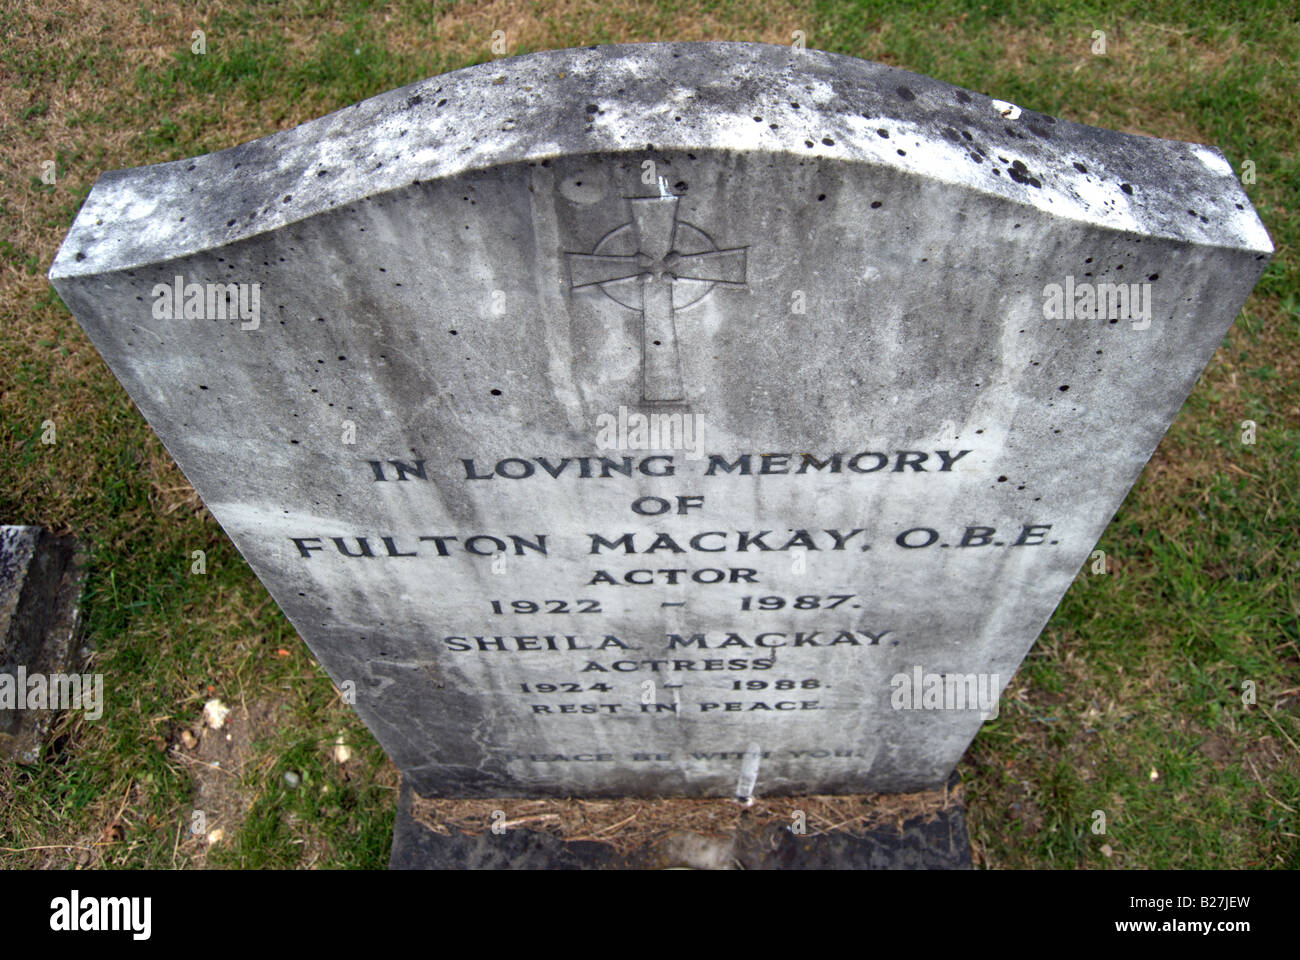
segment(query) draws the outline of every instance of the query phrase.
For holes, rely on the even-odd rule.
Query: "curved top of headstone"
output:
[[[642,151],[738,151],[783,153],[883,166],[1005,197],[1064,218],[1201,245],[1273,252],[1269,237],[1221,152],[1211,147],[1126,134],[1063,121],[907,71],[843,55],[754,43],[702,42],[611,45],[544,52],[480,64],[398,88],[286,131],[206,156],[104,174],[89,195],[51,268],[51,278],[126,269],[226,245],[402,186],[502,164],[541,161],[554,156]]]

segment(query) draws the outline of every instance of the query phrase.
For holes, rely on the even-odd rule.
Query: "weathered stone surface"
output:
[[[996,693],[1012,675],[1177,412],[1262,270],[1272,246],[1218,150],[1082,127],[875,63],[745,43],[607,46],[502,60],[420,82],[256,142],[186,161],[104,175],[89,196],[51,270],[53,284],[226,531],[337,683],[355,685],[358,711],[422,795],[701,795],[908,791],[944,782],[987,709],[894,709],[913,676],[968,675]],[[244,318],[203,303],[199,318],[165,319],[175,281],[245,284]],[[1150,314],[1092,319],[1070,310],[1084,284],[1133,282]],[[646,449],[601,429],[648,414],[682,414],[693,435]]]
[[[73,537],[61,537],[35,526],[0,526],[0,685],[7,693],[0,691],[0,755],[31,764],[39,758],[43,739],[57,711],[46,706],[32,710],[25,702],[28,678],[35,675],[41,679],[73,670],[78,660],[76,630],[83,569]],[[12,706],[6,696],[15,696]]]

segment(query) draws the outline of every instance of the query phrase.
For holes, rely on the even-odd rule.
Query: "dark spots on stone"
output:
[[[1189,208],[1187,211],[1188,215],[1192,216],[1194,218],[1198,216],[1195,210]]]
[[[199,389],[205,391],[209,388],[205,385],[199,385]]]
[[[1238,210],[1244,210],[1244,208],[1240,203],[1236,203],[1235,205]]]
[[[974,432],[976,432],[976,434],[981,434],[985,431],[982,429],[978,429]]]
[[[496,396],[501,396],[502,390],[494,388],[490,390],[491,395]]]
[[[82,261],[86,259],[86,254],[82,251],[78,251],[75,257],[75,261]]]
[[[454,336],[458,335],[458,331],[453,329],[449,330],[449,334],[453,336]]]
[[[1085,165],[1081,162],[1075,161],[1072,166],[1081,173],[1087,173],[1087,169]]]
[[[1096,355],[1100,355],[1104,354],[1102,350],[1099,349],[1095,351]]]
[[[406,107],[409,108],[419,105],[423,100],[422,96],[417,94],[410,97],[406,103]]]
[[[293,445],[299,445],[300,441],[299,441],[295,439],[291,439],[290,442]]]
[[[192,163],[187,166],[187,171],[191,171],[195,169],[197,165]]]
[[[882,205],[882,201],[873,201],[870,205],[872,209],[879,209]]]
[[[779,125],[775,123],[770,123],[769,125],[770,129],[775,130],[779,129]]]
[[[966,130],[961,131],[962,135],[965,139],[969,141],[973,141],[973,136]]]
[[[1121,191],[1128,195],[1133,195],[1133,189],[1131,185],[1127,183],[1121,183],[1120,187]]]
[[[1085,258],[1085,264],[1089,264],[1093,262],[1093,258],[1091,257],[1087,257],[1089,258]]]
[[[815,146],[814,145],[813,141],[809,140],[805,140],[805,144],[807,148],[812,148]]]
[[[904,86],[899,86],[896,90],[897,95],[905,101],[914,101],[916,98],[915,94],[908,88]]]
[[[1010,160],[1004,156],[998,155],[997,159],[1004,164],[1009,164]]]
[[[227,222],[227,227],[235,226],[236,220],[232,219]]]
[[[794,109],[800,109],[800,107],[799,103],[791,101],[790,106]]]
[[[991,172],[995,175],[1001,175],[1001,170],[996,167],[992,167]]]
[[[446,98],[442,98],[437,102],[436,107],[442,107],[448,102]]]
[[[585,108],[585,112],[589,114],[596,114],[598,111],[598,105],[594,104],[587,104]]]
[[[1030,175],[1031,173],[1022,161],[1017,159],[1011,165],[1008,171],[1010,177],[1017,183],[1033,186],[1035,188],[1041,189],[1041,181]]]
[[[821,143],[827,146],[834,146],[834,140],[829,137],[823,137]]]
[[[761,123],[763,119],[761,116],[754,116],[753,118],[754,122],[756,122]]]
[[[282,203],[288,203],[292,200],[292,195],[285,195],[282,199]]]
[[[337,359],[340,361],[346,361],[347,357],[343,355],[339,355]]]
[[[1057,389],[1061,392],[1066,392],[1069,390],[1069,386],[1070,385],[1066,384],[1061,386]]]
[[[983,164],[983,159],[978,153],[972,152],[969,155],[972,160],[978,164]]]
[[[882,138],[888,138],[889,134],[888,129],[881,128],[877,130],[878,135]]]
[[[672,187],[679,193],[685,193],[689,188],[688,184],[683,180],[678,180]]]
[[[1044,139],[1050,139],[1051,134],[1047,129],[1039,125],[1031,123],[1027,125],[1029,130],[1037,136]]]
[[[1154,273],[1148,276],[1148,280],[1153,282],[1159,279],[1159,273]]]
[[[317,172],[317,176],[320,177],[329,175],[330,171],[326,169],[322,169]],[[418,181],[415,181],[415,184],[418,184]]]
[[[1202,223],[1204,223],[1208,224],[1209,222],[1208,218],[1204,215],[1200,215],[1199,218]]]
[[[906,152],[903,149],[899,149],[896,151],[899,156],[906,156]]]
[[[1004,475],[997,477],[997,482],[1002,483],[1007,482],[1008,478]]]
[[[678,116],[675,116],[674,119],[675,122],[682,122],[682,117]]]

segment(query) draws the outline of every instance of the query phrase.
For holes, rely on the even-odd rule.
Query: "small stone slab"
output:
[[[77,640],[78,604],[85,570],[74,537],[58,536],[37,526],[0,526],[0,674],[12,684],[38,674],[41,678],[73,672],[78,660]],[[0,706],[0,754],[28,764],[39,760],[43,739],[58,711],[47,709],[17,709]]]

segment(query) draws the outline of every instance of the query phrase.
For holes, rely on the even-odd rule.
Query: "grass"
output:
[[[1300,172],[1295,151],[1294,91],[1300,88],[1300,28],[1292,3],[1084,2],[753,2],[374,2],[367,0],[237,0],[181,4],[16,0],[0,12],[0,450],[0,519],[76,532],[94,555],[85,606],[97,667],[111,682],[105,721],[64,720],[41,763],[0,768],[0,866],[383,866],[394,813],[396,774],[180,474],[44,279],[56,248],[99,172],[199,154],[249,140],[422,77],[490,59],[491,32],[505,29],[511,53],[603,42],[720,39],[784,42],[799,28],[810,46],[887,62],[1083,123],[1219,145],[1237,169],[1253,160],[1258,179],[1246,187],[1278,247],[1273,263],[1102,542],[1107,573],[1084,568],[961,766],[978,862],[989,867],[1300,868],[1300,507],[1300,274]],[[181,746],[212,696],[236,707],[238,740],[209,733],[195,751]],[[1107,32],[1107,55],[1089,53],[1093,30]],[[193,30],[205,30],[207,54],[191,53]],[[1240,423],[1257,422],[1256,443],[1243,444]],[[206,552],[206,573],[191,573],[193,550]],[[55,421],[56,443],[41,443],[45,420]],[[335,753],[340,736],[354,754],[342,765]],[[46,160],[56,161],[56,183],[41,180]],[[227,835],[210,848],[202,834],[215,828]],[[1254,683],[1255,703],[1242,703],[1244,682]]]

